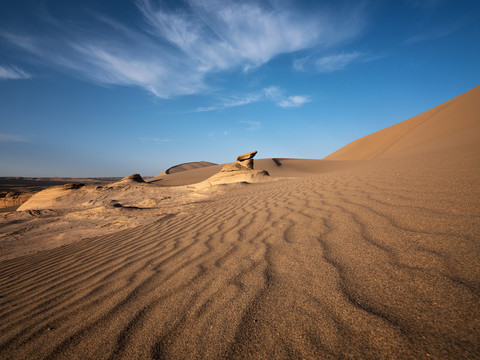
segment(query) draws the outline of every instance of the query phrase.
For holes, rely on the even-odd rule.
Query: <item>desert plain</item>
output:
[[[357,140],[321,160],[275,158],[254,160],[254,174],[248,169],[230,173],[221,172],[223,166],[204,161],[175,166],[148,180],[134,177],[100,183],[60,184],[29,195],[26,201],[0,214],[0,359],[452,359],[480,359],[480,86],[420,115]]]

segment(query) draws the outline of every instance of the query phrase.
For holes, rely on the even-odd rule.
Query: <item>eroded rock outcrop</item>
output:
[[[33,194],[33,192],[29,193],[23,193],[16,191],[12,191],[14,192],[4,192],[0,193],[0,209],[4,208],[11,207],[19,206],[30,198]]]
[[[253,158],[257,153],[257,151],[253,151],[245,154],[240,155],[236,158],[237,162],[226,164],[221,171],[215,174],[209,178],[195,185],[196,188],[199,189],[216,185],[239,183],[248,183],[266,181],[269,177],[269,173],[264,170],[254,170],[254,162]]]
[[[257,153],[257,151],[253,151],[251,152],[237,156],[237,159],[236,157],[237,162],[235,163],[229,163],[224,166],[221,171],[222,172],[240,171],[247,170],[254,170],[254,162],[253,158]]]

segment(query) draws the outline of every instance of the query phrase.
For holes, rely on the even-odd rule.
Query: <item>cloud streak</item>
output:
[[[301,96],[290,96],[278,102],[278,106],[285,108],[300,107],[309,101],[307,97]]]
[[[347,67],[351,63],[363,55],[358,52],[352,52],[350,53],[343,53],[334,55],[326,56],[320,58],[315,61],[315,66],[317,71],[322,73],[326,73],[335,71],[343,69]]]
[[[332,46],[357,35],[362,27],[362,16],[359,10],[354,8],[344,12],[321,9],[312,14],[294,6],[295,2],[281,1],[267,2],[222,0],[188,0],[181,2],[181,6],[173,8],[165,3],[148,0],[136,0],[136,6],[143,19],[139,26],[128,25],[100,15],[92,15],[88,25],[77,22],[59,21],[48,18],[44,23],[50,27],[50,34],[35,35],[2,30],[0,34],[4,39],[36,57],[37,61],[46,63],[56,69],[71,72],[101,84],[105,84],[140,87],[161,98],[198,93],[210,89],[205,79],[211,74],[239,70],[246,72],[255,70],[278,55],[316,48]],[[291,99],[284,104],[300,104],[300,99]]]
[[[307,96],[297,95],[289,96],[285,96],[283,90],[277,86],[264,87],[261,92],[254,94],[249,94],[243,97],[227,98],[223,100],[220,104],[212,106],[200,107],[195,111],[200,112],[217,111],[235,107],[242,106],[261,101],[271,101],[275,103],[275,105],[284,108],[293,108],[302,106],[311,100]]]
[[[359,61],[370,61],[376,58],[368,57],[365,54],[355,51],[347,53],[343,52],[341,53],[318,57],[310,56],[298,59],[294,63],[294,68],[298,71],[312,71],[320,73],[328,73],[345,69],[352,63]]]
[[[205,112],[212,111],[221,110],[233,107],[241,106],[260,101],[263,97],[259,94],[250,94],[243,97],[237,97],[224,99],[222,103],[218,105],[213,106],[201,107],[197,108],[196,112]]]
[[[267,99],[271,100],[278,106],[284,108],[294,108],[303,106],[303,105],[311,100],[306,96],[301,95],[285,96],[283,90],[277,86],[271,86],[264,89],[263,91]]]
[[[0,80],[11,80],[26,79],[30,79],[31,75],[23,70],[15,66],[9,67],[1,66],[0,64]]]

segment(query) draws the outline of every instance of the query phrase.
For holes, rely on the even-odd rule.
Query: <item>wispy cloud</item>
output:
[[[217,0],[187,1],[183,9],[167,10],[165,6],[156,6],[149,0],[141,0],[137,3],[148,24],[152,34],[166,40],[176,48],[185,54],[196,63],[200,71],[223,70],[238,66],[245,68],[255,67],[265,63],[278,54],[296,51],[313,46],[318,40],[323,28],[330,28],[332,24],[322,24],[313,16],[307,16],[302,19],[290,9],[273,4],[264,4],[254,1],[237,2],[229,0]]]
[[[31,75],[25,71],[15,66],[8,67],[2,66],[0,64],[0,80],[7,80],[26,79],[30,79]]]
[[[269,2],[221,0],[187,0],[169,7],[166,3],[147,0],[137,0],[136,5],[143,18],[143,24],[134,27],[100,15],[91,16],[86,23],[53,20],[49,18],[45,20],[45,26],[51,26],[48,34],[35,35],[2,30],[0,36],[35,56],[37,60],[66,71],[70,71],[99,83],[140,87],[161,98],[197,93],[209,88],[206,82],[207,75],[237,69],[248,71],[260,67],[278,55],[312,48],[327,47],[358,35],[363,25],[363,13],[353,6],[347,10],[319,10],[312,14],[296,7],[293,1],[273,1]]]
[[[306,103],[311,101],[307,96],[299,95],[285,96],[283,90],[277,86],[270,86],[263,90],[266,97],[268,99],[275,102],[276,105],[283,108],[288,108],[301,107]]]
[[[277,86],[269,86],[254,94],[249,94],[243,97],[225,98],[217,105],[201,107],[197,108],[196,112],[203,112],[223,110],[233,107],[241,106],[261,101],[273,101],[277,106],[285,108],[299,107],[310,101],[309,97],[300,95],[286,96],[284,94],[284,90]]]
[[[243,97],[225,98],[220,104],[212,106],[201,107],[197,108],[196,112],[204,112],[220,110],[229,108],[234,107],[241,106],[256,102],[260,100],[262,96],[259,94],[250,94]]]
[[[12,142],[27,143],[32,141],[29,138],[22,135],[12,134],[4,133],[0,133],[0,143]]]
[[[301,96],[290,96],[278,102],[278,106],[285,108],[297,107],[301,106],[309,101],[307,97]]]
[[[365,54],[355,51],[347,53],[343,52],[341,53],[318,57],[312,56],[308,56],[303,58],[297,59],[294,63],[294,68],[299,71],[313,71],[321,73],[328,73],[344,69],[350,64],[356,61],[362,60],[363,61],[368,61],[368,59],[374,59],[371,57],[366,58]]]
[[[354,52],[350,53],[343,53],[334,55],[326,56],[320,58],[315,61],[315,65],[318,72],[331,72],[343,69],[349,65],[350,63],[359,58],[362,54],[358,52]]]

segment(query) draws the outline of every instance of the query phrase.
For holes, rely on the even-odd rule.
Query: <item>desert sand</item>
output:
[[[349,144],[323,160],[275,159],[255,159],[255,169],[268,171],[269,175],[254,181],[207,186],[208,180],[222,169],[222,165],[203,164],[160,174],[144,183],[122,181],[100,187],[89,185],[75,189],[58,186],[35,194],[14,213],[1,214],[0,309],[0,359],[266,359],[289,358],[328,359],[479,359],[480,351],[480,86],[450,101],[413,118]]]

